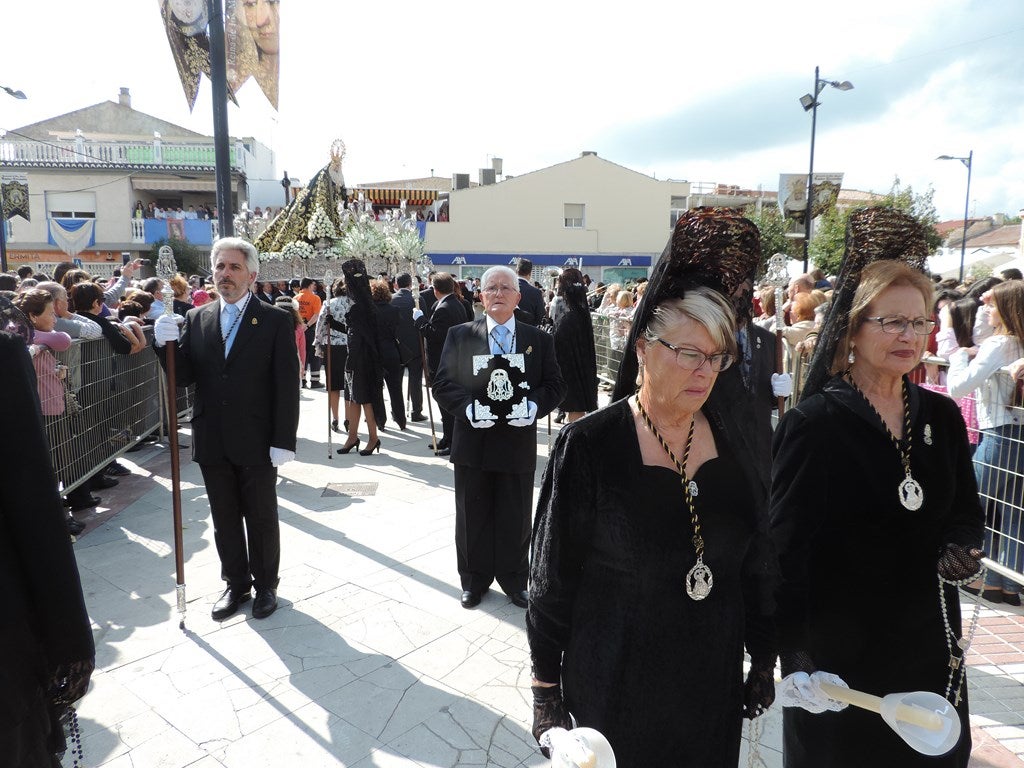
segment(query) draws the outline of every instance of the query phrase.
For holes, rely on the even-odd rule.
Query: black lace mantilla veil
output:
[[[34,328],[26,315],[6,297],[0,296],[0,331],[5,331],[21,337],[27,346],[31,344],[34,336]]]
[[[890,207],[872,207],[853,212],[848,219],[844,256],[829,309],[819,334],[803,390],[801,399],[809,397],[820,391],[831,377],[831,368],[837,346],[847,331],[850,311],[863,269],[872,262],[889,259],[902,261],[913,268],[924,272],[928,251],[923,225],[910,215]]]
[[[683,297],[686,291],[698,286],[711,288],[721,293],[728,299],[745,280],[753,278],[761,258],[760,236],[756,226],[734,209],[705,207],[688,210],[681,215],[666,246],[654,268],[645,293],[637,307],[612,396],[613,402],[635,393],[638,367],[635,351],[637,339],[645,331],[655,307],[666,299]]]

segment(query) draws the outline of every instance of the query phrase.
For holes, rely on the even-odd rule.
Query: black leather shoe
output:
[[[244,591],[233,588],[229,586],[224,592],[214,605],[211,614],[212,619],[216,621],[222,621],[235,614],[241,604],[248,601],[251,597],[251,591],[247,587]]]
[[[278,606],[276,594],[276,590],[267,588],[257,590],[252,610],[253,618],[258,619],[266,618],[275,612]]]
[[[509,595],[510,601],[516,606],[525,609],[528,605],[528,592],[525,590],[516,592]]]
[[[435,456],[440,457],[449,457],[451,454],[451,449],[446,447],[435,452]]]
[[[462,608],[469,609],[474,608],[480,604],[482,596],[481,593],[468,590],[462,592],[461,601]]]
[[[415,413],[411,415],[410,420],[414,422],[421,422],[427,420],[427,416],[421,413]]]
[[[92,495],[81,497],[76,497],[73,499],[69,499],[70,503],[70,508],[72,512],[77,512],[86,510],[96,506],[101,503],[101,497]]]
[[[106,468],[105,473],[110,476],[125,476],[131,474],[131,470],[125,466],[116,461],[115,461]]]
[[[310,382],[309,389],[322,389],[326,386],[319,380],[314,380]]]
[[[90,482],[91,490],[98,490],[116,487],[119,483],[116,479],[103,475],[96,475]]]
[[[86,524],[76,520],[70,516],[66,518],[67,527],[70,534],[76,536],[84,531]]]

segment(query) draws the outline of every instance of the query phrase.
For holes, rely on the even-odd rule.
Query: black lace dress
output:
[[[610,738],[619,766],[663,766],[703,768],[735,768],[738,762],[742,720],[743,655],[745,642],[756,660],[774,656],[769,619],[773,565],[764,523],[759,524],[753,492],[719,431],[714,431],[719,456],[702,465],[693,478],[699,488],[695,501],[705,542],[705,561],[715,576],[711,595],[696,602],[685,594],[684,578],[695,562],[691,525],[678,474],[666,468],[643,465],[629,402],[622,400],[562,429],[545,473],[534,530],[528,631],[535,676],[544,681],[562,681],[565,703],[580,725],[594,727]]]

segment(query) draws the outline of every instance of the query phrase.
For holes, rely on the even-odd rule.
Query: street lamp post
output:
[[[6,273],[8,269],[7,250],[7,239],[6,235],[7,225],[7,217],[4,203],[2,182],[0,182],[0,273]],[[27,98],[25,94],[20,90],[15,90],[7,86],[0,86],[1,89],[14,98],[23,100]]]
[[[816,67],[813,94],[806,94],[799,99],[804,110],[812,112],[812,127],[810,149],[810,160],[807,184],[805,219],[805,234],[803,248],[803,269],[806,274],[808,270],[809,260],[808,251],[812,228],[813,210],[813,179],[816,121],[816,114],[819,104],[817,99],[821,92],[827,85],[842,91],[852,90],[854,86],[848,81],[839,81],[823,79],[819,77],[819,67]]]
[[[947,155],[942,155],[936,158],[938,160],[959,160],[967,167],[967,189],[966,193],[961,252],[959,275],[959,282],[963,284],[965,261],[966,241],[968,226],[969,205],[970,199],[970,189],[973,153],[970,149],[968,157],[958,157]]]

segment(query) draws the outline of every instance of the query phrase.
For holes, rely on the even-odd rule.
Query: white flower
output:
[[[329,217],[322,207],[318,206],[313,213],[307,225],[307,234],[310,240],[317,240],[321,238],[335,238],[338,236],[335,228]]]
[[[281,252],[263,252],[259,254],[259,259],[261,262],[282,261],[284,260]]]
[[[307,259],[311,258],[314,252],[313,246],[304,241],[293,241],[285,245],[281,252],[281,256],[283,260],[292,260],[297,257],[303,259]]]

